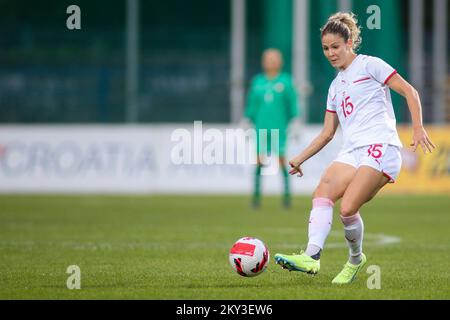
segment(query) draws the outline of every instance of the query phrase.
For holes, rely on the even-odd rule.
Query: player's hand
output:
[[[410,146],[414,148],[413,149],[414,153],[419,145],[420,145],[425,155],[429,150],[430,154],[435,147],[436,149],[436,147],[428,136],[424,128],[422,127],[418,127],[413,129],[413,140]]]
[[[303,174],[302,170],[300,166],[301,162],[298,158],[295,158],[288,162],[291,167],[291,171],[290,169],[289,174],[292,175],[297,174],[298,177],[302,177],[303,175]]]

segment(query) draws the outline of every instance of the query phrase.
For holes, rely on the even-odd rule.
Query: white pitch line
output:
[[[77,250],[87,250],[91,251],[102,250],[128,250],[132,249],[159,250],[173,249],[182,248],[183,250],[190,249],[224,249],[231,248],[233,241],[228,243],[220,242],[184,242],[180,239],[176,241],[169,240],[160,242],[119,242],[115,243],[107,242],[87,242],[65,241],[58,242],[52,241],[47,242],[21,241],[0,241],[0,248],[5,247],[19,247],[28,250],[41,247],[59,247]],[[384,246],[401,242],[401,238],[394,236],[382,234],[374,234],[368,233],[364,235],[364,246]],[[346,248],[347,246],[343,236],[343,232],[334,231],[330,233],[330,237],[334,240],[326,243],[324,247],[328,249],[339,248]],[[304,243],[291,241],[283,243],[267,243],[268,246],[286,249],[299,249]],[[332,238],[341,238],[341,241]]]

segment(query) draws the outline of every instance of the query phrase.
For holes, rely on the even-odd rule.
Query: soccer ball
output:
[[[235,242],[229,253],[229,261],[233,269],[240,275],[246,277],[253,277],[262,273],[268,266],[270,256],[269,251],[266,246],[261,240],[251,237],[243,237]]]

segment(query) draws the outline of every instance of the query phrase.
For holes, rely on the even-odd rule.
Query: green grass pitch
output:
[[[368,258],[367,266],[375,265],[380,268],[381,289],[369,289],[367,283],[372,274],[367,273],[365,267],[352,285],[341,287],[332,286],[331,281],[348,258],[341,223],[336,208],[333,228],[322,256],[320,273],[314,277],[284,270],[274,263],[273,257],[276,252],[291,253],[304,248],[307,238],[307,223],[311,202],[310,197],[295,197],[291,210],[282,210],[279,196],[264,197],[261,210],[251,210],[247,196],[54,196],[4,195],[0,197],[0,299],[237,299],[450,299],[450,196],[379,196],[362,209],[366,233],[364,250]],[[256,278],[244,278],[233,272],[228,261],[228,252],[235,240],[243,236],[253,236],[262,239],[270,250],[270,262],[267,270]],[[69,265],[79,265],[81,272],[81,290],[68,290],[66,284],[69,275],[66,271]]]

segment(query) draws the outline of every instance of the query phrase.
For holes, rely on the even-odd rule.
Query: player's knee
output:
[[[324,197],[324,193],[321,190],[319,185],[314,191],[313,194],[313,199],[315,198]]]
[[[340,208],[340,212],[341,216],[346,217],[352,216],[353,215],[357,213],[359,209],[355,205],[350,202],[346,201],[342,201],[341,204]]]
[[[316,188],[313,193],[313,198],[319,198],[317,197],[327,198],[331,198],[331,181],[329,178],[323,177],[320,182],[318,186]]]

